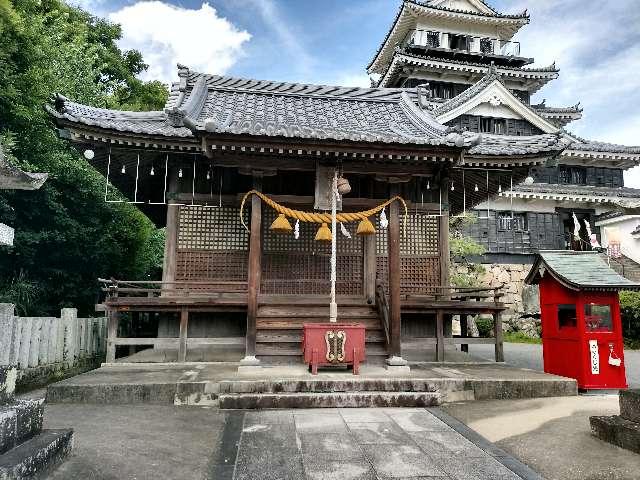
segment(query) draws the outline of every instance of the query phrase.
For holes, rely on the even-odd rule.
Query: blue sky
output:
[[[175,63],[180,62],[198,70],[237,76],[277,80],[367,86],[369,82],[365,68],[386,33],[398,10],[400,0],[269,0],[145,1],[74,0],[85,9],[122,24],[124,35],[122,47],[140,49],[151,67],[144,78],[168,81],[175,79]],[[640,9],[636,0],[490,0],[491,5],[503,12],[520,12],[528,7],[532,22],[514,38],[522,42],[522,54],[536,59],[535,65],[546,66],[555,61],[560,70],[560,79],[550,83],[537,94],[533,101],[547,100],[547,105],[562,106],[573,105],[580,101],[585,110],[584,118],[568,127],[577,134],[594,139],[640,146]],[[640,170],[628,174],[628,184],[640,188]]]

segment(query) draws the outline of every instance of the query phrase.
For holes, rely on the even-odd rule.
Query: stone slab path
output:
[[[298,479],[384,480],[388,479],[511,480],[541,478],[527,467],[472,432],[464,426],[438,409],[381,409],[326,409],[235,412],[229,414],[221,441],[228,448],[220,450],[209,466],[208,478],[215,479],[253,480]]]

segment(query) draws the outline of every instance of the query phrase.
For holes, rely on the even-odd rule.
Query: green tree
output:
[[[53,124],[43,108],[54,92],[59,92],[77,101],[103,107],[137,110],[159,109],[164,105],[168,92],[159,82],[143,82],[135,77],[147,68],[139,52],[120,50],[115,42],[122,36],[120,27],[56,0],[0,0],[0,139],[10,153],[10,160],[25,170],[48,172],[50,178],[39,191],[0,191],[0,220],[16,228],[15,247],[0,249],[0,298],[18,302],[25,314],[55,313],[62,306],[77,306],[83,314],[90,313],[97,298],[97,276],[141,278],[158,276],[158,247],[163,235],[135,206],[124,203],[105,203],[103,199],[104,178],[70,145],[57,137]]]
[[[485,272],[483,265],[472,262],[474,256],[483,255],[486,251],[483,246],[463,234],[464,227],[477,222],[477,216],[467,213],[466,215],[453,217],[450,220],[450,233],[449,237],[451,257],[451,264],[464,267],[462,272],[454,271],[451,276],[451,284],[460,287],[475,287],[480,286],[479,276]]]

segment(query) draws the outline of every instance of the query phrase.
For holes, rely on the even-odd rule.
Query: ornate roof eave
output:
[[[400,69],[406,65],[413,65],[441,70],[441,69],[468,74],[477,74],[480,78],[488,73],[490,65],[454,60],[445,60],[432,57],[412,54],[395,49],[392,60],[378,82],[378,87],[388,87]],[[497,66],[495,67],[499,75],[508,79],[523,79],[533,83],[530,93],[535,93],[550,81],[559,78],[559,70],[553,63],[550,67],[534,68],[513,68]]]
[[[48,177],[48,173],[36,173],[26,172],[8,162],[0,145],[0,190],[37,190],[44,184]]]
[[[569,201],[581,203],[600,204],[608,204],[617,206],[621,206],[625,205],[633,207],[640,206],[640,191],[637,198],[615,196],[613,192],[602,193],[600,196],[597,191],[598,187],[593,187],[593,193],[580,193],[567,191],[566,193],[557,192],[533,191],[519,190],[515,189],[500,193],[499,196],[507,198],[515,198],[527,200]]]
[[[445,123],[463,114],[467,111],[482,103],[494,100],[486,98],[492,90],[499,97],[496,101],[507,106],[544,132],[548,134],[561,132],[558,127],[540,116],[537,112],[514,95],[503,83],[495,67],[491,66],[487,75],[473,86],[459,95],[444,103],[439,105],[432,112],[439,122]]]
[[[388,57],[389,55],[384,55],[385,51],[396,46],[402,37],[407,34],[400,29],[413,22],[413,16],[417,14],[443,18],[481,23],[492,23],[504,27],[510,27],[510,34],[509,39],[523,26],[529,23],[529,17],[526,11],[519,15],[484,14],[427,5],[416,0],[403,0],[395,19],[392,25],[367,68],[367,73],[382,73],[381,57]],[[404,10],[409,8],[411,12]]]

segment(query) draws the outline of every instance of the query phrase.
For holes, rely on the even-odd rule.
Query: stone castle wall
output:
[[[505,331],[520,331],[529,336],[536,338],[540,337],[540,318],[539,295],[538,287],[525,285],[524,281],[531,268],[531,264],[483,264],[484,272],[480,273],[472,272],[468,266],[455,263],[452,267],[452,274],[467,275],[474,279],[476,284],[488,287],[498,287],[504,284],[503,291],[505,295],[502,300],[510,307],[503,315],[503,327]]]

